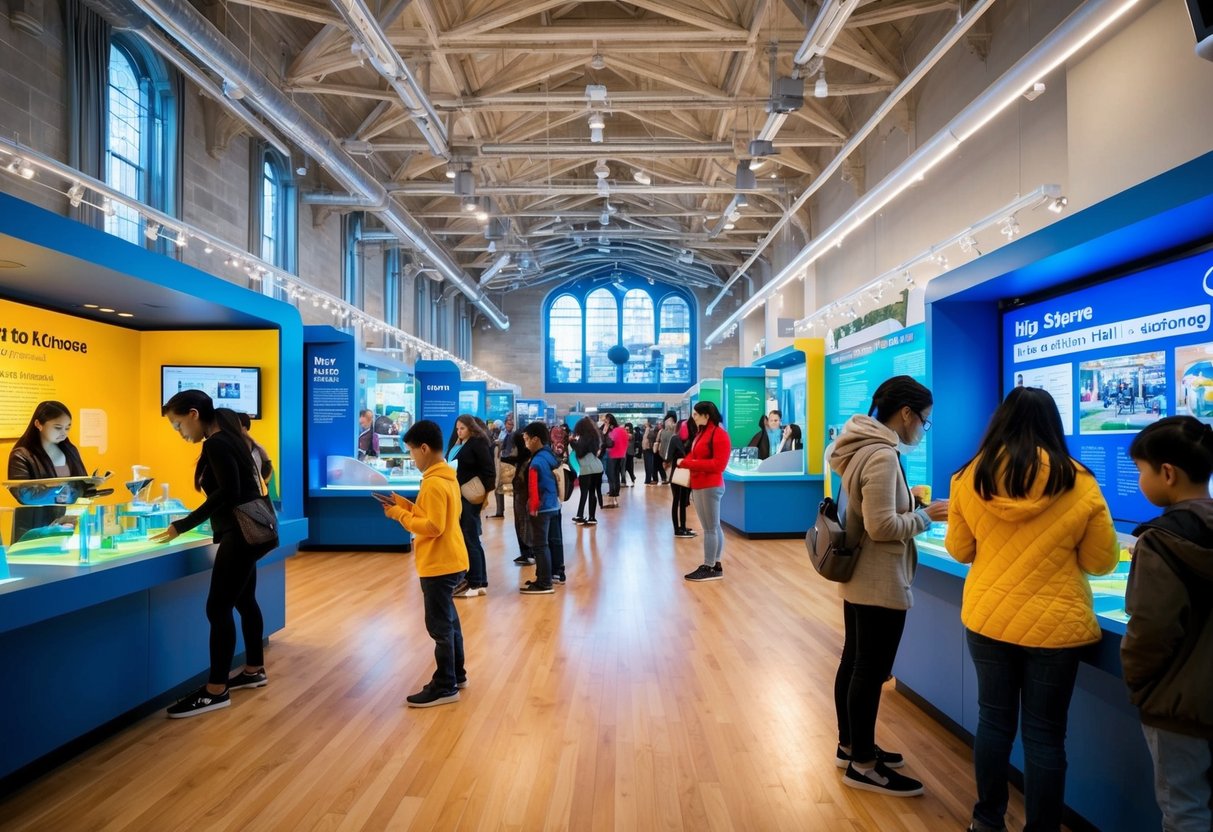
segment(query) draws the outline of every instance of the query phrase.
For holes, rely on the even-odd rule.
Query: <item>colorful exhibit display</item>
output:
[[[1137,468],[1126,452],[1138,430],[1169,415],[1191,415],[1213,424],[1213,333],[1210,328],[1213,299],[1213,254],[1206,252],[1008,310],[1003,314],[1003,393],[1018,385],[1046,389],[1058,404],[1071,454],[1095,474],[1116,520],[1127,525],[1146,521],[1158,513],[1139,492]]]

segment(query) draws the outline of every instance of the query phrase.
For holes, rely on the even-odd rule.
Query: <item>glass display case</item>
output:
[[[1120,561],[1112,574],[1088,577],[1092,592],[1094,609],[1103,629],[1123,635],[1128,619],[1125,609],[1125,593],[1135,538],[1128,534],[1118,533],[1120,544]],[[947,522],[937,522],[916,539],[921,564],[963,577],[968,575],[969,565],[959,563],[949,555],[944,545],[947,529]]]
[[[368,490],[415,489],[420,488],[421,474],[409,456],[401,456],[397,461],[382,457],[358,460],[348,456],[331,455],[326,460],[325,490],[364,491]]]
[[[378,459],[387,462],[387,467],[395,467],[399,461],[408,457],[408,449],[400,440],[413,423],[416,410],[415,399],[415,377],[405,369],[394,369],[362,364],[358,365],[358,410],[370,410],[373,415],[373,430],[377,436]],[[357,448],[356,440],[360,429],[355,424],[353,448]]]
[[[767,477],[805,474],[805,455],[804,450],[788,451],[772,455],[764,460],[758,458],[758,447],[747,446],[732,449],[725,474],[741,477]]]

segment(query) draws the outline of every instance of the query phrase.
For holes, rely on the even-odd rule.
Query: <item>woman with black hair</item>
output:
[[[276,541],[254,545],[247,542],[236,517],[237,507],[264,497],[262,480],[253,463],[251,443],[247,440],[234,411],[214,408],[210,396],[200,390],[185,390],[174,395],[161,410],[174,430],[188,442],[203,445],[195,470],[195,487],[206,495],[204,502],[186,517],[172,523],[151,541],[164,544],[209,519],[217,547],[205,612],[210,623],[210,671],[205,685],[167,709],[169,718],[183,718],[230,706],[230,690],[265,686],[268,682],[264,666],[262,613],[255,598],[257,561],[276,546]],[[229,677],[237,639],[232,610],[239,611],[247,659],[239,674]]]
[[[88,476],[79,451],[69,439],[72,416],[66,405],[49,399],[37,405],[28,425],[11,450],[8,465],[8,480],[28,480]],[[61,506],[23,506],[15,509],[12,539],[15,543],[28,531],[58,523],[70,525],[71,519],[65,519],[66,509]]]
[[[721,416],[715,404],[709,401],[700,401],[693,407],[692,420],[698,432],[684,455],[678,462],[678,468],[688,469],[691,499],[703,531],[704,562],[694,571],[683,576],[686,580],[694,582],[721,580],[723,576],[722,560],[724,536],[720,521],[720,506],[724,492],[723,472],[727,465],[731,451],[730,439],[722,424]],[[671,483],[677,469],[671,468]]]
[[[921,795],[922,783],[891,770],[905,764],[902,755],[878,748],[874,736],[882,687],[891,672],[912,598],[910,587],[918,564],[914,537],[928,528],[931,522],[947,518],[947,501],[937,501],[918,511],[901,463],[899,448],[916,446],[929,428],[933,402],[930,390],[904,374],[888,379],[876,389],[868,415],[853,415],[836,441],[830,459],[831,469],[840,476],[840,501],[845,508],[846,539],[857,548],[855,570],[850,581],[839,585],[844,601],[844,645],[834,688],[839,731],[836,764],[846,769],[844,785],[899,797]]]
[[[1088,575],[1107,574],[1119,563],[1119,545],[1109,510],[1094,475],[1070,456],[1059,411],[1051,394],[1039,388],[1015,387],[992,416],[976,455],[952,478],[949,523],[945,544],[953,558],[972,565],[965,581],[961,618],[976,672],[979,713],[973,753],[977,792],[971,828],[981,832],[1003,829],[1008,798],[1006,773],[1018,725],[1022,726],[1026,830],[1059,831],[1064,807],[1068,711],[1083,647],[1101,641],[1102,631],[1094,613]]]
[[[688,527],[686,517],[691,498],[691,489],[671,482],[670,485],[672,501],[671,508],[671,516],[675,537],[688,538],[696,536],[694,531]],[[697,434],[697,428],[694,421],[688,420],[680,424],[668,447],[669,463],[672,470],[678,467],[678,463],[693,442]]]
[[[519,548],[519,555],[512,561],[518,566],[533,565],[535,560],[532,548],[529,514],[528,472],[531,453],[526,445],[525,438],[521,430],[513,430],[510,435],[510,441],[513,445],[513,453],[514,473],[511,485],[513,516],[515,530]]]
[[[621,485],[624,474],[624,467],[630,439],[628,432],[620,425],[613,413],[607,413],[602,417],[603,427],[603,444],[605,449],[604,460],[608,485],[607,501],[602,508],[617,508]]]
[[[572,521],[579,525],[597,525],[596,511],[601,490],[604,466],[598,455],[600,444],[600,434],[593,421],[588,417],[583,417],[576,423],[569,444],[570,451],[575,457],[579,468],[578,481],[580,494],[578,510]],[[588,517],[585,512],[588,500],[589,509]]]
[[[800,426],[794,423],[788,423],[784,427],[782,439],[774,453],[779,453],[787,451],[803,450],[802,432]]]
[[[450,437],[447,450],[447,461],[456,467],[456,477],[461,490],[460,526],[468,552],[469,566],[466,577],[454,590],[453,597],[466,598],[486,595],[488,582],[485,554],[480,540],[481,530],[481,514],[488,495],[495,487],[496,472],[491,445],[486,430],[476,418],[468,414],[462,414],[456,418],[455,428]],[[464,486],[476,479],[480,480],[481,502],[472,502],[463,494]]]

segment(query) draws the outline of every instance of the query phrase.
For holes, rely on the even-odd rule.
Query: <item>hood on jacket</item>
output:
[[[1030,487],[1026,496],[1017,498],[1006,496],[999,481],[997,493],[986,502],[987,508],[1001,519],[1011,523],[1024,523],[1041,514],[1056,500],[1059,495],[1046,495],[1045,490],[1050,472],[1050,465],[1047,455],[1042,451],[1038,451],[1039,465],[1035,479]],[[976,461],[973,461],[964,474],[971,478],[974,474]]]
[[[844,475],[851,460],[860,450],[872,445],[881,445],[896,449],[900,440],[897,433],[872,417],[864,415],[855,415],[848,420],[842,433],[835,439],[830,459],[830,467],[836,473]]]
[[[448,462],[444,461],[434,461],[422,474],[423,478],[433,478],[449,480],[453,482],[457,482],[457,476],[455,467]]]
[[[1166,527],[1158,531],[1172,536],[1173,540],[1170,550],[1176,555],[1199,577],[1213,581],[1213,500],[1189,500],[1168,507],[1157,523]],[[1134,534],[1140,536],[1147,528],[1159,528],[1153,523],[1146,523],[1134,530]]]

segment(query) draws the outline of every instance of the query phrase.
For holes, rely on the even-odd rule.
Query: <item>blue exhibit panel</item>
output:
[[[503,422],[508,415],[514,413],[514,393],[510,390],[488,390],[486,394],[486,406],[487,420],[498,420]]]
[[[482,381],[462,381],[459,397],[459,413],[472,415],[482,420],[487,419],[487,383]]]
[[[745,474],[735,473],[725,470],[725,489],[721,504],[721,521],[749,537],[802,537],[814,522],[817,508],[823,496],[822,477],[799,474]]]
[[[457,365],[448,360],[425,360],[417,362],[415,369],[418,419],[434,421],[440,426],[444,439],[450,436],[454,430],[455,421],[460,412],[460,394],[462,384]]]

